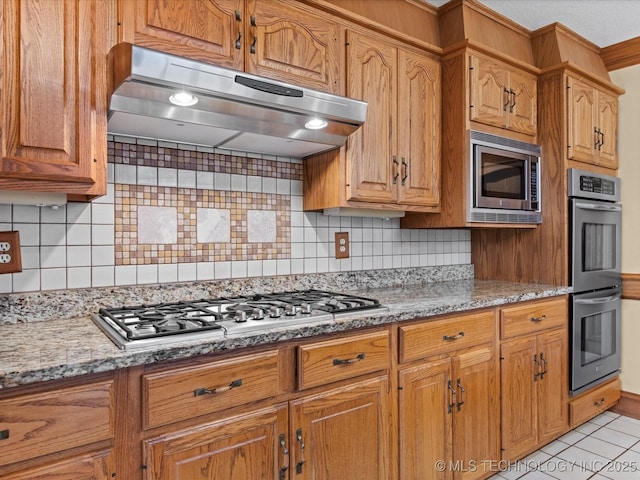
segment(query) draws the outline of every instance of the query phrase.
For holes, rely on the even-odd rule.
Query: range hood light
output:
[[[328,122],[320,118],[314,118],[305,123],[305,128],[313,130],[323,129],[323,128],[327,127],[328,123]]]
[[[181,106],[186,107],[195,105],[198,101],[198,99],[195,95],[182,91],[184,92],[179,92],[174,94],[169,97],[169,101],[173,104],[177,106]]]

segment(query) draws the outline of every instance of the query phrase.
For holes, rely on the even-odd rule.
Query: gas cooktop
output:
[[[92,316],[93,320],[120,349],[138,348],[195,338],[219,338],[229,335],[236,335],[279,327],[331,320],[361,312],[372,314],[388,311],[377,300],[348,294],[309,289],[305,290],[196,300],[148,305],[129,306],[118,308],[102,308]]]

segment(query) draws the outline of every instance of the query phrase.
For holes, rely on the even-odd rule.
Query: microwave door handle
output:
[[[595,210],[602,211],[617,212],[622,210],[621,206],[617,205],[604,205],[589,203],[585,203],[579,202],[575,204],[577,208],[585,210]]]
[[[611,296],[594,299],[574,299],[575,304],[587,304],[585,305],[602,304],[607,303],[619,300],[621,299],[621,294]]]

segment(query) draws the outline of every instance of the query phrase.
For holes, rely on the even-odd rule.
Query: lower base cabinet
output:
[[[111,480],[113,470],[110,464],[112,457],[109,450],[75,457],[67,460],[36,468],[25,470],[18,473],[0,476],[4,480]]]
[[[479,348],[448,358],[405,368],[399,371],[399,382],[400,480],[451,479],[471,480],[485,477],[499,457],[499,388],[495,348],[489,346]]]

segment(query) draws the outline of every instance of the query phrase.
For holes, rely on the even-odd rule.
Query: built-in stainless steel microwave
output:
[[[468,222],[517,223],[542,223],[541,207],[540,168],[541,147],[536,145],[475,131],[470,131],[470,173],[468,198],[470,203],[468,210]]]

